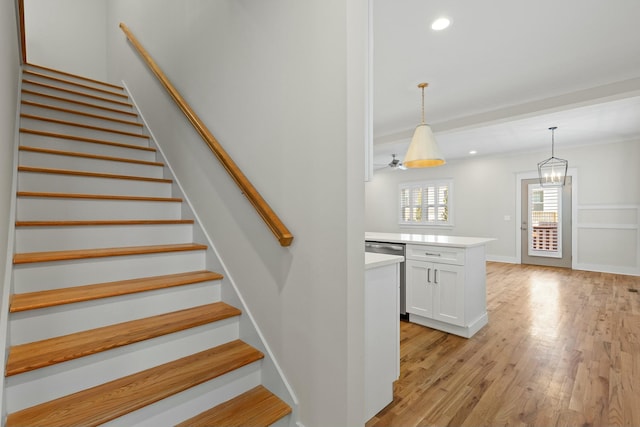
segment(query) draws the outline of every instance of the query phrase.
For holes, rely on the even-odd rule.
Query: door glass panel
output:
[[[530,256],[536,256],[562,258],[562,187],[542,187],[538,184],[529,184],[529,202],[528,227],[529,239],[528,252]]]

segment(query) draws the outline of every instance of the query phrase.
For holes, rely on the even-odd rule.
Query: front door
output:
[[[541,187],[538,179],[530,179],[522,180],[521,239],[521,259],[523,264],[528,264],[571,268],[572,264],[571,208],[571,177],[568,176],[564,187]]]

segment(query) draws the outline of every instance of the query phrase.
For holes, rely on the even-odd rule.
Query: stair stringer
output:
[[[5,386],[6,380],[5,374],[6,370],[6,361],[8,356],[10,339],[9,330],[9,311],[10,297],[13,291],[12,287],[13,283],[12,279],[15,235],[15,228],[14,226],[16,219],[18,172],[18,162],[20,138],[20,112],[22,85],[22,78],[19,78],[17,86],[17,90],[14,133],[14,143],[12,155],[12,175],[10,192],[11,196],[7,228],[8,231],[5,266],[5,274],[3,278],[0,301],[0,334],[1,338],[0,347],[0,361],[2,361],[2,366],[0,372],[0,424],[3,425],[7,415],[6,406]],[[22,75],[22,67],[21,68],[20,75]]]
[[[183,199],[181,206],[183,219],[194,219],[193,230],[194,241],[206,242],[208,246],[206,253],[206,268],[223,273],[224,278],[221,283],[222,295],[221,300],[242,310],[243,314],[239,320],[239,338],[263,352],[265,356],[262,362],[261,374],[262,384],[283,400],[293,409],[288,419],[288,426],[298,426],[298,400],[277,361],[234,280],[232,275],[223,262],[215,245],[205,229],[192,204],[189,197],[184,190],[168,159],[164,153],[135,98],[125,81],[121,81],[122,85],[139,115],[139,120],[143,123],[145,131],[149,134],[149,145],[157,149],[158,160],[164,163],[165,175],[173,177],[172,190],[172,195]],[[274,425],[281,425],[280,421]]]

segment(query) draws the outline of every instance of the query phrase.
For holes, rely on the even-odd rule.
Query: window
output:
[[[449,226],[453,225],[453,219],[451,205],[453,183],[452,179],[442,181],[433,181],[406,183],[400,184],[399,191],[400,196],[399,211],[399,224],[410,225]]]

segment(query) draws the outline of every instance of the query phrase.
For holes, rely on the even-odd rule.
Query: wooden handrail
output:
[[[247,178],[220,144],[171,83],[162,71],[124,23],[120,23],[120,27],[128,39],[145,61],[151,70],[156,76],[200,135],[210,148],[232,178],[278,240],[282,246],[289,246],[292,242],[293,236],[287,228]]]
[[[26,49],[26,36],[25,23],[24,4],[24,0],[18,0],[17,3],[19,19],[19,30],[21,46],[21,54],[22,64],[25,64],[27,62]]]

